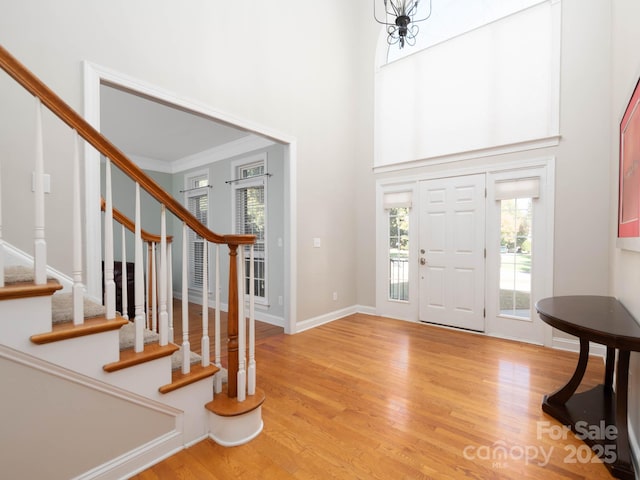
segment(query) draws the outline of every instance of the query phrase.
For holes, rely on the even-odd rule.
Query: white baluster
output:
[[[158,322],[158,313],[157,282],[157,273],[156,250],[156,246],[155,242],[150,242],[150,254],[149,265],[151,289],[151,298],[147,300],[150,302],[152,329],[154,332],[159,333]]]
[[[106,319],[115,319],[115,292],[114,269],[113,236],[113,214],[112,193],[111,170],[111,162],[109,158],[106,158],[106,168],[105,172],[106,186],[106,202],[104,225],[104,261],[105,297]]]
[[[174,315],[173,300],[173,288],[172,265],[172,244],[169,244],[167,250],[167,299],[168,321],[168,337],[172,343],[175,341],[174,328],[174,320],[173,313]]]
[[[245,368],[246,360],[246,331],[245,306],[245,289],[244,285],[245,281],[245,269],[244,246],[240,245],[238,249],[238,253],[237,258],[240,263],[238,270],[238,363],[237,386],[237,401],[242,403],[246,398],[246,372]]]
[[[42,122],[42,106],[39,98],[36,98],[36,142],[34,183],[35,189],[35,208],[34,231],[34,283],[40,285],[47,283],[46,275],[47,257],[45,234],[44,170],[44,164]]]
[[[122,260],[121,277],[121,307],[122,311],[121,314],[124,319],[129,319],[128,312],[128,276],[127,267],[126,244],[126,227],[122,224],[122,251],[121,256]]]
[[[203,238],[203,255],[202,278],[203,283],[202,294],[203,295],[202,302],[202,328],[203,332],[201,342],[201,348],[202,366],[207,367],[210,362],[210,344],[208,324],[208,250],[209,246],[207,241]]]
[[[254,249],[254,245],[250,245],[249,288],[249,339],[248,343],[249,351],[249,355],[247,377],[247,387],[248,395],[254,395],[256,388],[256,373],[255,350],[255,295]]]
[[[161,231],[160,254],[160,269],[159,274],[160,278],[159,289],[159,342],[161,346],[168,345],[169,331],[167,307],[167,251],[166,228],[166,210],[165,205],[161,205]]]
[[[221,340],[220,317],[220,297],[221,293],[220,280],[220,245],[216,243],[215,272],[215,301],[214,324],[214,350],[215,364],[218,368],[222,369],[221,358]],[[215,393],[220,393],[222,390],[222,372],[220,372],[215,375],[214,389]]]
[[[188,306],[189,299],[188,294],[188,269],[187,240],[187,227],[186,223],[183,223],[182,254],[182,330],[183,334],[182,351],[182,373],[187,375],[190,371],[190,356],[189,329]]]
[[[142,352],[144,348],[144,329],[145,325],[144,298],[144,276],[143,253],[143,246],[141,232],[140,197],[140,185],[136,181],[135,214],[135,252],[134,259],[135,305],[135,352]]]
[[[73,168],[73,205],[72,209],[73,225],[73,285],[72,289],[73,307],[73,321],[74,325],[81,325],[84,321],[84,286],[82,280],[82,274],[83,270],[82,259],[83,252],[82,243],[82,228],[81,195],[80,171],[79,148],[79,137],[75,129],[73,135],[74,145]]]
[[[150,268],[150,256],[149,252],[150,244],[143,241],[143,250],[144,262],[145,270],[146,274],[144,278],[144,292],[146,303],[145,319],[144,328],[151,330],[152,327],[151,322],[152,309],[154,308],[150,301],[150,295],[149,297],[150,290],[149,285],[151,281]],[[147,248],[144,248],[145,244]]]
[[[0,176],[0,287],[5,287],[5,270],[4,266],[5,262],[5,254],[4,241],[2,235],[2,209],[1,204],[2,200],[1,189],[1,173]],[[1,163],[0,165],[0,171],[1,169]]]

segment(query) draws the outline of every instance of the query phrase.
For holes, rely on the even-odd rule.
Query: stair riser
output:
[[[150,362],[147,362],[124,369],[109,373],[103,370],[98,378],[118,387],[131,391],[149,398],[163,401],[159,395],[158,389],[160,385],[163,385],[171,382],[171,357],[163,357]]]
[[[167,394],[160,394],[156,388],[157,399],[162,402],[184,412],[184,437],[187,443],[192,443],[208,435],[208,411],[203,407],[213,396],[213,377],[207,378],[186,386]]]
[[[30,340],[30,336],[39,333],[51,331],[51,304],[50,297],[35,297],[31,298],[7,300],[0,302],[0,338],[3,344],[21,351],[29,351],[33,344]]]
[[[119,336],[116,330],[46,344],[42,345],[33,344],[28,353],[64,367],[95,378],[100,378],[104,375],[103,364],[119,360]]]

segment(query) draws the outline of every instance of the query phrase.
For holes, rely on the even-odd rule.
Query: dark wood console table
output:
[[[631,351],[640,351],[640,326],[622,304],[612,297],[600,296],[567,296],[542,299],[536,303],[536,309],[543,321],[560,330],[576,336],[580,339],[580,354],[576,370],[567,384],[555,392],[544,396],[542,407],[544,411],[580,435],[602,459],[613,476],[624,479],[635,479],[634,468],[631,460],[627,424],[629,359]],[[605,345],[607,349],[604,383],[588,391],[575,394],[585,372],[589,351],[589,341]],[[615,392],[612,386],[615,374]],[[616,349],[618,357],[616,368]]]

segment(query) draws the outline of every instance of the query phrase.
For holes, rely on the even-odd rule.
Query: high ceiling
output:
[[[106,85],[101,85],[101,132],[127,155],[140,157],[169,165],[172,162],[189,156],[252,135],[252,133],[227,126],[208,118],[167,105]]]

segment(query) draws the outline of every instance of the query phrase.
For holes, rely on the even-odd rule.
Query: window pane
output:
[[[254,293],[256,297],[266,298],[266,267],[265,244],[265,190],[264,185],[236,188],[236,233],[256,235],[256,242],[254,246]],[[245,252],[245,294],[249,293],[250,280],[249,278],[250,256],[248,248]],[[263,172],[263,165],[242,169],[243,175],[246,170],[258,169]]]
[[[255,164],[257,165],[245,166],[240,168],[240,178],[248,178],[264,174],[264,164]]]
[[[500,314],[529,319],[531,314],[531,286],[532,218],[532,209],[533,203],[531,198],[501,200],[500,281]]]
[[[188,260],[189,286],[192,288],[203,286],[203,264],[204,240],[200,236],[190,229],[188,230]],[[203,225],[207,226],[208,208],[208,192],[205,189],[201,190],[187,192],[187,208]],[[205,177],[199,177],[191,180],[194,186],[200,187],[208,185],[208,179]]]
[[[389,210],[389,299],[394,300],[409,301],[409,208],[393,208]]]

